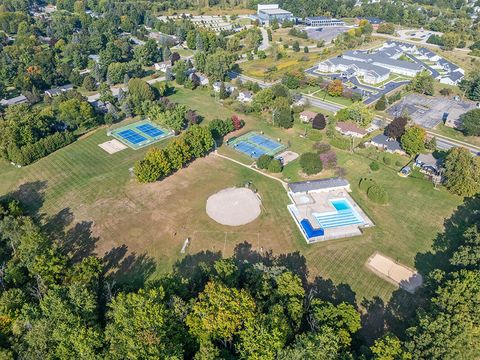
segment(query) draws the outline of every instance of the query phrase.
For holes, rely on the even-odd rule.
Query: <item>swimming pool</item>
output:
[[[317,221],[319,226],[324,229],[329,228],[335,228],[345,226],[363,224],[364,222],[363,218],[355,211],[346,198],[341,198],[339,199],[334,199],[330,200],[331,205],[335,208],[335,211],[323,213],[311,213]]]

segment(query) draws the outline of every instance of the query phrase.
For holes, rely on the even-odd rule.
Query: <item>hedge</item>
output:
[[[8,148],[7,153],[8,159],[13,162],[24,166],[32,163],[71,143],[75,140],[75,135],[70,132],[57,132],[39,140],[37,142],[25,145],[21,148],[13,147]]]

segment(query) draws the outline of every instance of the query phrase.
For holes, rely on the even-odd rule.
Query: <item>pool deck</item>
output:
[[[342,189],[333,189],[325,191],[317,191],[305,193],[293,193],[289,192],[289,196],[293,203],[287,207],[294,218],[302,233],[306,237],[300,223],[301,219],[307,219],[314,228],[318,228],[318,222],[313,214],[332,213],[338,211],[331,205],[330,200],[339,199],[347,199],[352,208],[363,220],[363,224],[358,224],[327,228],[324,229],[324,235],[318,237],[306,238],[307,243],[311,243],[328,240],[357,236],[362,235],[361,229],[374,226],[374,224],[361,208],[355,202],[347,191]]]

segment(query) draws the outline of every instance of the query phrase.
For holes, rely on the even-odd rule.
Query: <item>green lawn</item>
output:
[[[428,250],[436,234],[442,230],[443,219],[450,215],[462,199],[448,194],[444,189],[434,190],[432,184],[416,174],[408,178],[400,178],[397,174],[399,166],[383,166],[378,172],[370,173],[369,164],[375,157],[380,162],[385,154],[372,150],[358,150],[354,154],[337,150],[339,162],[352,186],[352,196],[377,225],[366,230],[363,236],[349,239],[335,240],[313,245],[307,245],[287,211],[288,198],[286,192],[278,182],[232,162],[213,156],[198,160],[163,181],[147,185],[138,184],[131,176],[129,170],[135,161],[143,156],[145,149],[135,151],[128,149],[110,156],[97,146],[110,138],[106,136],[106,128],[102,128],[72,144],[29,166],[19,169],[5,162],[0,162],[0,195],[20,189],[21,198],[51,217],[66,208],[72,213],[76,222],[92,222],[90,235],[96,243],[96,252],[101,256],[111,248],[125,246],[138,257],[144,253],[156,261],[156,270],[151,277],[167,271],[180,256],[179,251],[186,237],[193,238],[190,251],[213,250],[231,254],[236,243],[249,240],[257,248],[271,249],[276,253],[298,251],[305,257],[311,278],[318,276],[331,279],[337,284],[347,284],[354,292],[358,301],[376,296],[387,299],[395,288],[366,269],[365,262],[374,251],[379,251],[409,266],[415,266],[415,254]],[[228,186],[240,186],[251,180],[261,195],[264,210],[260,218],[250,224],[234,229],[214,223],[205,213],[205,200],[213,193]],[[241,133],[256,129],[288,145],[291,150],[299,153],[310,151],[314,142],[304,135],[306,126],[298,123],[290,130],[272,128],[268,123],[269,116],[241,116],[248,122]],[[208,90],[193,91],[181,89],[172,96],[172,100],[185,103],[205,116],[206,120],[229,117],[234,111],[211,98]],[[388,205],[378,205],[371,202],[357,187],[359,179],[365,176],[373,177],[388,190],[390,201]],[[298,160],[287,166],[282,177],[300,180]],[[229,155],[247,164],[251,164],[252,160],[223,145],[220,149],[221,154]],[[407,157],[393,157],[392,165],[399,160],[408,163]],[[322,172],[319,177],[333,176],[332,170]]]

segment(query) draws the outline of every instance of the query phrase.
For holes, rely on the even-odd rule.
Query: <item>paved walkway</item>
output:
[[[258,48],[258,50],[262,50],[263,51],[269,48],[270,44],[269,45],[268,33],[266,29],[262,27],[260,27],[260,28],[262,35],[262,43]]]
[[[221,158],[226,159],[237,164],[250,169],[260,174],[269,178],[277,181],[281,183],[284,188],[287,189],[288,187],[288,183],[278,178],[266,173],[259,170],[253,167],[253,163],[252,165],[247,165],[243,163],[224,155],[221,154],[220,155],[216,149],[213,153],[217,156]]]

